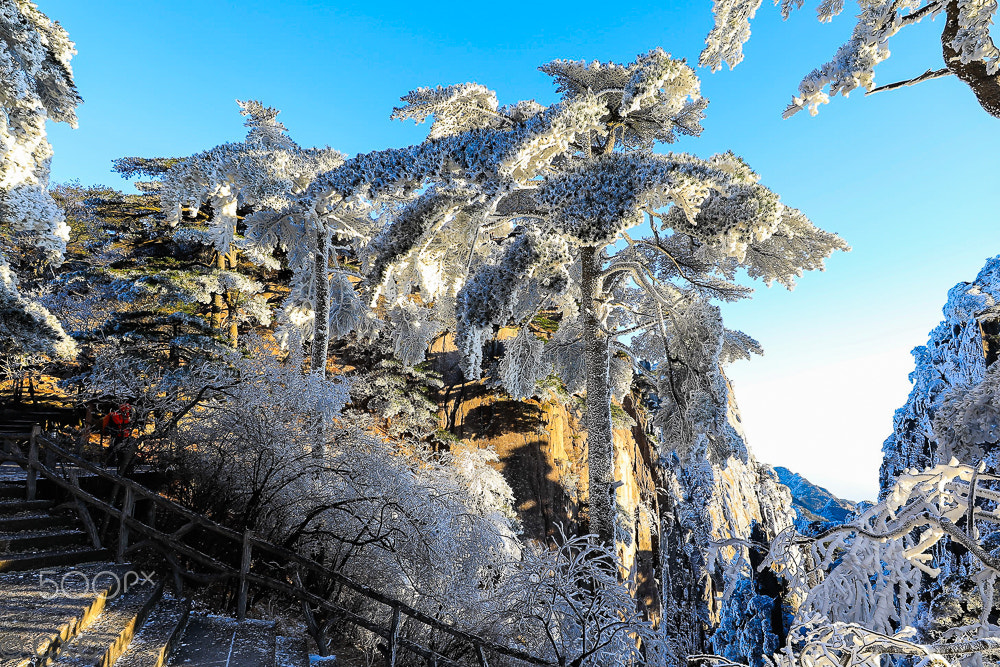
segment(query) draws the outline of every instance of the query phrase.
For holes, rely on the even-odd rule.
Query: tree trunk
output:
[[[239,334],[238,329],[237,306],[233,304],[228,307],[227,315],[229,322],[229,339],[230,345],[234,348],[238,346],[238,338]]]
[[[953,0],[947,4],[945,26],[941,37],[943,58],[948,69],[953,73],[972,90],[983,109],[992,116],[1000,118],[1000,74],[989,74],[985,63],[977,60],[966,64],[961,63],[959,52],[950,45],[959,32],[959,4],[957,0]]]
[[[329,342],[329,323],[330,295],[328,271],[328,246],[326,232],[320,228],[316,231],[317,239],[317,247],[314,271],[315,293],[316,304],[314,304],[315,314],[311,367],[313,373],[325,376]]]
[[[586,383],[586,423],[588,450],[589,490],[589,511],[590,529],[606,546],[614,546],[616,508],[614,482],[614,456],[611,413],[611,394],[609,370],[609,340],[599,325],[596,297],[600,294],[601,269],[600,248],[588,247],[581,248],[582,280],[582,300],[581,305],[585,351]]]
[[[213,328],[219,331],[222,327],[222,317],[225,306],[223,293],[215,293],[212,297],[212,315],[211,319]],[[219,271],[223,271],[227,269],[226,254],[216,251],[216,267]]]

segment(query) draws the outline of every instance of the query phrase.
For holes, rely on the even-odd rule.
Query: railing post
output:
[[[387,658],[387,663],[388,667],[396,667],[398,655],[398,643],[401,626],[401,616],[400,607],[393,605],[393,614],[390,632],[389,644]]]
[[[239,586],[237,602],[237,615],[240,621],[246,618],[248,591],[248,583],[247,576],[250,570],[252,551],[252,545],[250,540],[251,532],[246,530],[243,536]]]
[[[135,503],[134,492],[130,486],[125,485],[125,492],[122,511],[122,515],[120,523],[119,537],[116,557],[116,561],[121,562],[128,546],[129,534],[129,529],[127,524],[127,520],[132,518]]]
[[[40,426],[36,424],[32,428],[29,443],[28,464],[26,485],[27,489],[27,500],[31,501],[36,499],[36,490],[38,458],[38,438],[40,435]]]
[[[86,529],[91,540],[92,545],[96,549],[101,549],[102,547],[97,529],[90,514],[89,510],[76,493],[81,491],[77,473],[75,469],[67,466],[66,471],[68,478],[75,490],[73,497],[78,514]]]

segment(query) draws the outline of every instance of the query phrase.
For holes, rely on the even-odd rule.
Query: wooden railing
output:
[[[387,644],[386,654],[388,667],[395,667],[401,650],[414,654],[435,667],[467,667],[462,663],[401,635],[405,620],[445,634],[465,647],[464,653],[474,656],[479,667],[488,667],[488,655],[495,654],[533,665],[558,665],[553,662],[460,630],[401,601],[393,599],[313,560],[259,538],[249,531],[242,533],[232,530],[157,493],[132,480],[97,465],[65,449],[42,435],[37,427],[31,433],[0,435],[0,440],[5,446],[0,458],[16,462],[27,473],[27,497],[34,500],[38,475],[67,493],[78,507],[95,546],[101,547],[95,524],[84,507],[98,511],[118,524],[115,554],[118,561],[141,549],[152,549],[161,554],[173,569],[176,584],[181,588],[185,577],[194,581],[231,580],[236,583],[237,613],[242,618],[246,613],[250,585],[299,601],[308,615],[311,606],[337,616],[384,639]],[[302,573],[309,573],[321,581],[342,586],[363,598],[388,608],[392,618],[389,627],[358,614],[311,592],[302,583]],[[231,548],[222,550],[238,555],[238,564],[225,562],[183,541],[195,529],[205,530],[213,539],[227,542]],[[122,491],[120,506],[97,497],[80,487],[80,473],[86,473],[111,483]],[[287,563],[283,577],[252,570],[256,556],[257,562]],[[172,516],[182,527],[168,533],[156,528],[158,511]],[[182,558],[210,571],[198,573],[183,567]],[[137,517],[136,506],[140,500],[148,505],[145,520]],[[15,442],[19,440],[27,445],[26,453]],[[141,536],[142,540],[132,544],[133,536]]]

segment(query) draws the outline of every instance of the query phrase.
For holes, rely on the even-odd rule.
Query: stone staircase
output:
[[[85,531],[79,516],[71,510],[56,509],[54,500],[42,498],[34,500],[24,500],[27,496],[26,482],[8,479],[0,482],[0,572],[34,569],[106,559],[110,556],[107,550],[95,547]]]
[[[273,622],[244,621],[190,612],[190,603],[168,595],[161,581],[127,564],[108,562],[108,550],[94,547],[76,512],[59,510],[52,499],[26,500],[26,483],[9,477],[0,482],[0,667],[36,667],[49,664],[62,667],[158,667],[166,665],[193,667],[308,667],[309,661],[304,640],[277,636]]]

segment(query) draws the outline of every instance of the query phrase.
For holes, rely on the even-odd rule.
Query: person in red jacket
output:
[[[127,437],[131,434],[130,424],[133,410],[131,405],[127,403],[123,403],[116,409],[102,419],[102,433],[107,433],[111,440],[110,444],[112,449],[116,449],[123,439]]]

